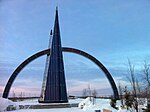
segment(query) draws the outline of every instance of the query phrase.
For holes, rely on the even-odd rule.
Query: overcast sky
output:
[[[0,92],[1,94],[7,81],[12,73],[18,65],[24,61],[24,60],[37,52],[48,48],[49,34],[50,29],[53,29],[54,23],[56,6],[58,5],[61,37],[62,45],[66,47],[73,47],[84,51],[95,57],[104,64],[105,67],[109,70],[117,84],[120,82],[125,85],[129,85],[126,79],[127,69],[127,58],[129,58],[132,63],[136,65],[136,69],[140,71],[143,61],[146,60],[150,63],[150,12],[150,0],[55,0],[0,0],[0,52]],[[70,95],[79,95],[83,89],[88,87],[89,84],[93,90],[95,87],[99,92],[99,94],[112,94],[111,87],[104,73],[91,61],[79,55],[68,53],[64,53],[64,58],[65,70],[67,82],[67,88]],[[46,56],[43,56],[34,61],[23,69],[23,70],[16,79],[12,87],[11,92],[25,92],[25,94],[40,94],[41,87],[45,64]]]

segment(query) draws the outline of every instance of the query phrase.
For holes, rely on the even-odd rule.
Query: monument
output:
[[[36,59],[44,55],[47,55],[47,57],[45,69],[44,76],[43,80],[41,93],[39,101],[41,103],[63,103],[68,102],[67,95],[65,77],[64,68],[62,51],[65,52],[75,53],[84,57],[90,60],[94,63],[103,71],[109,82],[113,91],[114,95],[114,99],[119,99],[118,89],[112,76],[104,65],[97,59],[93,56],[86,52],[75,48],[67,47],[62,47],[61,42],[59,25],[58,10],[56,7],[56,11],[54,27],[53,33],[51,30],[50,37],[49,48],[36,53],[31,56],[22,62],[14,71],[11,75],[5,86],[2,98],[8,98],[9,93],[12,85],[16,78],[23,69],[30,63]]]
[[[42,89],[41,95],[39,101],[41,103],[59,103],[68,102],[66,88],[65,76],[64,67],[62,51],[61,41],[60,34],[59,24],[58,15],[58,9],[56,8],[55,22],[54,27],[53,33],[52,34],[52,29],[50,35],[50,40],[51,40],[49,44],[50,54],[51,55],[47,55],[47,57],[45,69],[44,76],[43,80]]]

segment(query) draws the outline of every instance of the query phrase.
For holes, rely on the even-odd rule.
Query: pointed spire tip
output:
[[[58,6],[56,6],[56,11],[58,11]]]
[[[52,35],[52,30],[51,28],[50,35]]]

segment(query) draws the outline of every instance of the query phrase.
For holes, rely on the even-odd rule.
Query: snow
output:
[[[28,100],[19,101],[19,105],[35,105],[39,104],[38,99],[26,99]],[[79,103],[84,99],[78,99],[80,98],[77,99],[73,100],[75,99],[70,99],[69,102],[70,104]]]
[[[8,106],[11,105],[15,105],[16,107],[16,104],[10,100],[3,98],[0,97],[0,112],[1,112],[5,111]]]
[[[118,110],[118,112],[131,112],[125,109],[121,109],[123,110]]]
[[[94,98],[90,97],[92,98],[89,97],[87,98],[81,102],[79,104],[79,108],[80,108],[87,112],[87,111],[92,112],[94,112],[96,110],[101,110],[101,112],[102,112],[103,109],[109,110],[113,112],[117,112],[118,110],[115,109],[110,106],[110,100],[108,99],[96,99],[93,105],[93,102]]]
[[[85,99],[75,99],[69,100],[70,105],[71,104],[75,103],[79,103],[78,107],[67,108],[63,108],[47,109],[23,109],[12,111],[13,112],[95,112],[95,110],[101,110],[101,112],[103,112],[103,109],[110,110],[113,112],[129,112],[129,111],[125,109],[121,109],[121,108],[118,110],[115,109],[110,106],[110,100],[108,99],[96,99],[96,102],[95,100],[94,105],[92,101],[95,99],[91,98],[91,100],[89,97]],[[1,98],[0,99],[0,112],[4,112],[9,105],[13,105],[17,107],[19,105],[35,105],[39,104],[37,99],[24,100],[24,101],[13,102],[7,99]],[[118,101],[117,104],[117,106],[120,106],[120,101]],[[42,105],[41,103],[40,105]]]
[[[14,112],[86,112],[82,110],[83,109],[75,108],[59,108],[57,109],[24,109],[13,111]]]
[[[19,102],[19,105],[35,105],[39,104],[38,99],[29,99],[25,100],[16,102],[18,104]]]
[[[0,112],[2,112],[6,111],[6,109],[9,105],[13,105],[17,107],[19,106],[17,105],[35,105],[39,104],[38,101],[38,99],[33,99],[21,101],[15,102],[11,102],[13,101],[4,98],[0,98]],[[56,109],[21,109],[19,111],[19,109],[12,112],[85,112],[81,109],[77,108],[58,108]],[[69,100],[69,103],[73,104],[74,103],[78,103],[82,101],[82,99],[78,99],[74,100]]]

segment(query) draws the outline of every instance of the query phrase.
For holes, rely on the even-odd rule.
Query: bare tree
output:
[[[22,90],[19,96],[21,99],[23,97],[23,93]]]
[[[120,99],[121,101],[121,105],[123,106],[124,105],[123,100],[123,87],[122,89],[120,82],[118,86]]]
[[[96,98],[97,94],[97,92],[95,88],[92,92],[92,96]]]
[[[13,94],[12,95],[14,99],[16,96],[15,92],[13,90]]]
[[[138,105],[144,105],[145,101],[142,97],[143,97],[143,91],[141,83],[136,79],[136,83],[137,95],[138,101]]]
[[[146,82],[145,85],[146,83],[146,88],[145,92],[147,93],[146,96],[149,96],[150,96],[150,64],[147,63],[147,61],[144,61],[144,67],[143,71],[144,75],[144,82]],[[149,98],[150,98],[150,97],[149,97]]]
[[[132,94],[134,98],[133,107],[135,108],[136,112],[138,112],[138,104],[137,91],[137,86],[136,85],[137,81],[136,83],[137,80],[135,76],[135,66],[131,64],[130,60],[128,58],[129,72],[130,77],[128,77],[129,80],[131,84],[131,86],[133,90],[132,89]]]
[[[147,63],[147,61],[144,61],[144,69],[143,70],[144,74],[144,78],[147,83],[147,87],[150,87],[150,72],[149,74],[150,70],[150,64]]]
[[[144,94],[145,92],[145,96],[147,99],[147,110],[146,108],[145,112],[149,112],[150,110],[150,63],[149,65],[145,59],[144,63],[143,67],[144,66],[143,70],[144,76],[144,83],[146,83],[145,91]]]
[[[138,80],[136,78],[136,85],[137,91],[137,95],[140,96],[141,91],[141,87]]]
[[[87,89],[83,89],[82,94],[83,97],[87,97]]]
[[[93,105],[94,105],[96,101],[97,93],[96,89],[95,88],[92,92],[93,100]]]
[[[90,84],[88,86],[87,93],[88,91],[88,95],[89,97],[91,102],[91,93],[92,95]]]
[[[132,94],[131,94],[129,90],[128,92],[127,86],[125,86],[124,93],[124,101],[127,108],[128,109],[132,108],[134,100],[134,98]]]
[[[97,93],[96,89],[91,90],[91,88],[89,84],[87,88],[88,89],[83,89],[82,94],[83,97],[87,97],[87,96],[91,99],[89,100],[93,102],[93,103],[94,105],[96,101],[95,97],[96,99]]]

